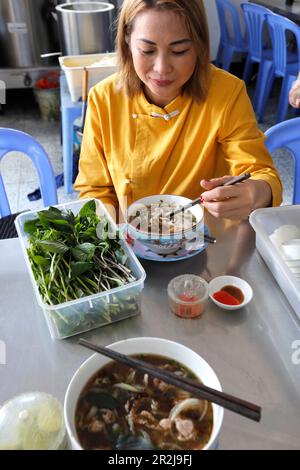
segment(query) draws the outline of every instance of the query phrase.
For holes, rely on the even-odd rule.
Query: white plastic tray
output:
[[[83,69],[85,66],[88,71],[88,89],[95,85],[100,81],[117,71],[117,59],[115,53],[105,53],[103,54],[91,54],[59,57],[59,63],[66,76],[68,86],[72,101],[77,102],[82,95],[82,85]]]
[[[256,233],[256,247],[261,255],[293,308],[300,319],[300,284],[290,270],[280,253],[278,249],[271,241],[269,237],[276,229],[282,225],[295,225],[300,227],[300,204],[293,206],[285,206],[274,208],[268,208],[255,210],[250,217],[250,222]]]

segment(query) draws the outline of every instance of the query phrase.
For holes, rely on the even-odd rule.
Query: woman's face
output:
[[[194,71],[196,63],[196,54],[194,45],[185,25],[184,20],[177,14],[171,11],[157,11],[152,9],[141,13],[135,18],[133,29],[130,39],[130,45],[134,67],[138,76],[145,86],[145,93],[148,99],[153,103],[159,106],[164,107],[180,94],[183,86],[190,78]]]

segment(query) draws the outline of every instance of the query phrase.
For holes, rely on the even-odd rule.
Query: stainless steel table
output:
[[[292,360],[294,342],[300,339],[300,323],[269,271],[256,251],[254,234],[248,223],[232,224],[210,220],[210,230],[219,239],[216,245],[208,247],[206,251],[188,260],[175,263],[143,262],[147,275],[142,304],[142,315],[83,334],[86,339],[105,345],[120,339],[139,336],[159,336],[180,342],[192,348],[205,358],[216,372],[225,391],[261,405],[263,409],[262,421],[258,424],[229,412],[225,412],[220,441],[220,449],[300,449],[300,364]],[[52,393],[63,401],[66,388],[74,372],[91,353],[77,344],[78,337],[52,342],[42,312],[36,302],[18,240],[0,240],[0,351],[0,403],[22,392],[37,390]],[[209,279],[224,273],[238,274],[249,282],[254,290],[254,300],[241,311],[227,312],[210,303],[203,316],[194,320],[186,320],[175,317],[168,309],[166,291],[168,280],[181,273],[194,273]],[[6,364],[1,364],[4,360],[4,348],[6,352]]]

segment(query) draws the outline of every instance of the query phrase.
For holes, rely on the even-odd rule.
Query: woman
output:
[[[299,72],[297,80],[294,83],[290,91],[289,96],[289,101],[291,106],[295,108],[300,108],[300,72]]]
[[[136,199],[155,194],[177,194],[193,199],[202,194],[203,204],[213,216],[234,219],[245,219],[253,209],[281,203],[281,184],[271,158],[265,147],[263,134],[258,130],[252,108],[243,82],[226,72],[218,69],[210,64],[209,37],[205,9],[201,0],[125,0],[119,18],[117,41],[117,49],[119,61],[119,74],[108,78],[95,86],[90,93],[79,171],[76,186],[82,197],[95,197],[116,208],[119,204],[123,210]],[[253,178],[235,186],[218,187],[233,175],[239,175],[249,171]]]

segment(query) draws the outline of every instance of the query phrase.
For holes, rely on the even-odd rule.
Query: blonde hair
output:
[[[210,55],[209,36],[207,20],[204,6],[202,0],[124,0],[119,16],[117,34],[117,50],[119,70],[119,78],[118,83],[120,88],[125,88],[127,95],[131,98],[141,91],[142,87],[142,83],[135,71],[129,45],[129,41],[134,25],[134,21],[137,15],[142,12],[150,9],[161,10],[169,10],[178,14],[184,21],[188,31],[191,36],[195,49],[197,57],[195,69],[192,76],[183,87],[183,92],[192,97],[198,101],[204,100],[207,96],[210,80]]]

